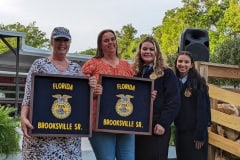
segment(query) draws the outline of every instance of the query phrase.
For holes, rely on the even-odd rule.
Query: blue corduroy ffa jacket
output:
[[[210,122],[211,117],[210,116],[210,102],[209,97],[207,92],[202,90],[197,90],[193,91],[190,97],[186,97],[184,94],[185,91],[187,86],[187,81],[183,86],[181,90],[181,105],[179,113],[175,121],[175,125],[178,132],[194,132],[194,139],[199,141],[203,141],[206,140],[207,136],[207,129]]]
[[[154,80],[154,89],[157,90],[157,95],[153,105],[153,128],[157,123],[161,125],[166,129],[168,129],[176,117],[180,107],[180,92],[179,83],[177,78],[173,71],[169,68],[168,68],[164,70],[164,75],[161,77]],[[137,76],[140,77],[149,78],[149,75],[153,72],[152,68],[150,71],[144,74],[142,77],[140,72]]]
[[[176,117],[180,108],[180,90],[179,83],[177,78],[172,70],[168,68],[164,70],[164,76],[159,78],[154,81],[154,87],[156,91],[157,89],[157,96],[154,102],[153,113],[153,124],[159,123],[160,124],[166,129],[170,126]]]

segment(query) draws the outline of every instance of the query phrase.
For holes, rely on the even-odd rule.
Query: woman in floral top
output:
[[[119,59],[117,51],[117,45],[115,33],[111,30],[107,29],[109,30],[104,30],[99,34],[97,42],[97,51],[96,56],[85,63],[82,68],[84,74],[88,74],[95,77],[99,80],[100,73],[102,74],[121,76],[132,77],[134,73],[129,63],[126,61]],[[118,160],[134,160],[134,135],[126,134],[119,134],[99,132],[95,132],[96,122],[97,106],[96,99],[95,97],[93,104],[93,133],[91,139],[90,137],[90,142],[94,151],[95,155],[98,160],[112,160],[116,158]]]

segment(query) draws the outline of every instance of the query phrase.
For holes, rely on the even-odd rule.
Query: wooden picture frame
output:
[[[31,101],[30,112],[30,121],[34,127],[34,129],[30,131],[30,135],[35,136],[46,136],[65,137],[78,136],[87,137],[91,137],[92,131],[91,121],[92,107],[92,98],[93,94],[91,89],[88,83],[89,83],[88,77],[80,76],[65,75],[49,74],[33,74],[32,77]]]
[[[97,107],[97,116],[96,131],[104,132],[117,133],[124,133],[146,135],[152,135],[152,123],[153,101],[151,95],[154,85],[154,81],[150,79],[140,78],[133,78],[117,76],[100,75],[100,82],[103,88],[103,92],[101,96],[99,96]]]

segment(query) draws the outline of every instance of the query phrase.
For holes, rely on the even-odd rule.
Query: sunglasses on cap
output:
[[[53,40],[58,42],[61,41],[68,42],[70,40],[66,38],[56,38]]]

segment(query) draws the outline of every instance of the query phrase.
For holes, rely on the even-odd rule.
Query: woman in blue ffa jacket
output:
[[[200,76],[198,72],[195,68],[193,58],[190,52],[186,51],[181,51],[178,55],[175,61],[175,66],[176,74],[180,81],[181,91],[181,105],[179,113],[175,121],[176,130],[175,135],[177,158],[179,160],[207,160],[208,152],[208,132],[207,130],[210,123],[210,102],[208,92],[208,87],[204,78]]]
[[[170,125],[175,119],[179,109],[180,103],[180,91],[178,82],[177,78],[172,70],[165,65],[159,45],[153,37],[146,37],[140,44],[137,52],[133,66],[135,72],[137,77],[147,78],[154,79],[154,88],[157,92],[154,102],[153,109],[153,114],[152,129],[153,127],[152,135],[136,135],[135,140],[135,160],[168,160],[168,150],[171,133]]]

